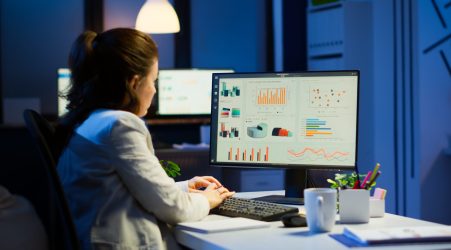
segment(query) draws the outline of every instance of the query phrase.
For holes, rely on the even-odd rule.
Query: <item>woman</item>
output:
[[[154,85],[158,74],[158,54],[156,44],[148,35],[133,29],[119,28],[98,34],[88,31],[79,36],[72,47],[69,59],[69,64],[72,74],[72,84],[67,95],[69,113],[61,119],[57,128],[57,134],[64,148],[58,163],[58,170],[75,222],[78,234],[84,249],[161,249],[178,247],[170,232],[170,226],[179,222],[199,220],[205,217],[211,208],[218,206],[223,200],[233,195],[213,177],[196,177],[188,181],[176,183],[166,175],[154,153],[151,137],[144,123],[140,118],[146,114],[156,90]],[[199,191],[200,187],[206,187],[204,191]]]

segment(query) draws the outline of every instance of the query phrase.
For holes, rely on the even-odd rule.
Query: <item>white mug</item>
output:
[[[337,190],[329,188],[309,188],[304,190],[304,199],[306,214],[307,224],[310,231],[314,233],[321,232],[326,232],[331,231],[335,223],[336,213]]]

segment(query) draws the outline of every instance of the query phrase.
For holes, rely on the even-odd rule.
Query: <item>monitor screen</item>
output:
[[[209,115],[211,110],[211,91],[212,73],[221,73],[234,72],[230,69],[162,69],[159,72],[157,87],[158,85],[157,98],[157,115],[168,116],[199,115]]]
[[[57,72],[58,73],[57,88],[58,94],[57,92],[58,106],[58,116],[60,116],[64,115],[67,111],[66,107],[67,103],[68,103],[66,99],[60,96],[62,94],[66,94],[70,84],[71,74],[70,69],[64,68],[59,68]]]
[[[351,169],[356,166],[357,156],[357,128],[359,71],[324,71],[320,72],[282,73],[255,73],[213,74],[213,81],[211,125],[210,165],[236,167],[264,167],[294,169],[328,169],[332,168],[345,169]]]

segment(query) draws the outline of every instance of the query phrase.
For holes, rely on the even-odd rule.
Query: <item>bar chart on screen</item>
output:
[[[323,119],[315,118],[306,118],[302,125],[306,125],[305,126],[301,126],[301,130],[304,131],[305,136],[310,137],[320,136],[324,135],[328,136],[333,134],[332,129],[329,125],[328,127],[327,121]]]
[[[287,103],[286,92],[286,87],[283,87],[279,88],[261,88],[257,90],[257,105],[284,105]]]
[[[231,146],[227,152],[227,159],[230,161],[239,161],[260,162],[267,162],[269,159],[269,155],[270,151],[269,146],[257,147],[235,147]]]

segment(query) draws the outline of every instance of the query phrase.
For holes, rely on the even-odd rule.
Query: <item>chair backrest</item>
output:
[[[80,244],[78,239],[73,221],[60,180],[56,170],[57,155],[55,135],[55,128],[47,120],[34,110],[26,109],[23,114],[26,126],[37,146],[44,164],[40,165],[45,172],[48,180],[48,193],[50,202],[48,214],[40,217],[48,218],[48,221],[42,221],[46,228],[49,239],[49,244],[51,249],[80,249]]]
[[[37,144],[40,155],[42,159],[47,166],[51,166],[56,168],[57,155],[55,153],[55,128],[43,117],[39,113],[35,112],[37,111],[26,109],[23,114],[26,125],[28,130]]]

